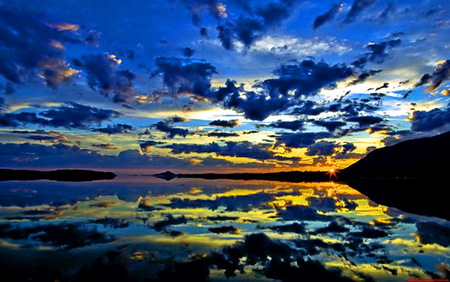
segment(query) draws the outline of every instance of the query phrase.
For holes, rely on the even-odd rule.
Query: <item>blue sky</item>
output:
[[[259,1],[174,0],[166,1],[0,1],[0,92],[0,167],[47,167],[146,168],[255,170],[320,169],[347,166],[375,148],[393,144],[402,140],[443,133],[450,128],[449,90],[450,64],[448,39],[450,32],[449,10],[444,1],[389,1],[379,0],[331,1],[306,1],[284,0]]]

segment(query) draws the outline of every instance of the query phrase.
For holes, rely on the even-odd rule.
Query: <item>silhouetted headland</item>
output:
[[[0,169],[0,181],[17,180],[53,180],[58,181],[79,182],[86,181],[103,180],[107,180],[114,179],[117,175],[111,172],[106,172],[87,170],[65,169],[61,170],[47,171],[23,170],[4,169]]]
[[[448,172],[450,167],[448,163],[450,156],[450,132],[449,132],[432,137],[422,138],[404,141],[394,145],[374,150],[365,157],[347,168],[340,171],[340,178],[345,180],[352,179],[425,179],[443,179]]]

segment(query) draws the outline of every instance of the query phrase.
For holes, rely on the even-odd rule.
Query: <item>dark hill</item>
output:
[[[449,188],[447,176],[450,167],[448,163],[450,156],[450,131],[436,136],[405,141],[395,145],[375,150],[359,161],[340,172],[340,179],[372,200],[377,203],[398,208],[404,211],[419,214],[436,216],[450,220],[450,215],[448,211],[448,192]]]
[[[381,148],[373,151],[364,158],[345,169],[341,171],[341,177],[346,179],[363,178],[387,178],[434,179],[441,179],[448,171],[450,167],[448,164],[450,157],[450,131],[433,137],[423,138],[405,141],[392,146]]]

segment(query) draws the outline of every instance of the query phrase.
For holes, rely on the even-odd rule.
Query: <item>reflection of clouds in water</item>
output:
[[[118,258],[105,258],[100,262],[86,262],[85,271],[96,273],[100,265],[128,265],[126,259],[145,264],[138,269],[147,269],[144,275],[134,268],[125,270],[136,277],[159,278],[175,278],[183,273],[187,275],[196,269],[201,277],[225,278],[223,275],[253,278],[256,272],[267,278],[282,279],[296,275],[313,275],[308,269],[320,270],[324,278],[346,281],[352,277],[362,280],[365,276],[377,279],[407,279],[416,275],[423,278],[442,274],[433,266],[448,255],[448,225],[445,221],[408,214],[391,208],[375,205],[363,195],[345,185],[332,183],[281,184],[274,182],[220,181],[201,181],[182,183],[145,182],[133,183],[108,182],[76,185],[64,183],[30,183],[31,199],[23,202],[24,190],[11,190],[12,183],[0,189],[0,195],[7,195],[10,205],[0,207],[0,263],[4,261],[5,251],[12,252],[12,246],[38,250],[43,247],[68,246],[75,248],[86,246],[80,252],[96,252],[93,260],[106,250],[118,252]],[[83,232],[84,243],[55,243],[57,238],[66,233],[66,241],[79,232]],[[25,243],[10,234],[29,234]],[[414,256],[422,264],[404,264]],[[62,199],[63,191],[68,191],[68,197]],[[10,203],[22,203],[23,209]],[[247,274],[241,274],[240,269],[245,269]],[[31,265],[37,261],[29,260]]]

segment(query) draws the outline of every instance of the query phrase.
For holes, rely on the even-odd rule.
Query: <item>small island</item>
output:
[[[4,181],[19,180],[23,181],[30,180],[52,180],[56,181],[79,182],[87,181],[104,180],[109,180],[114,179],[117,175],[111,172],[106,172],[87,170],[71,169],[67,169],[48,171],[24,170],[0,169],[0,181]]]

